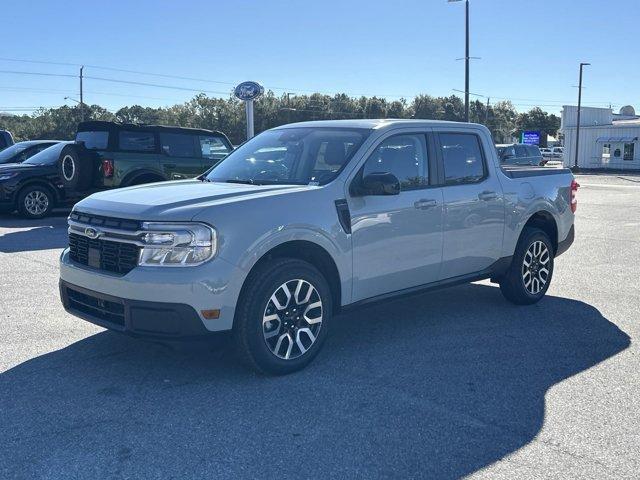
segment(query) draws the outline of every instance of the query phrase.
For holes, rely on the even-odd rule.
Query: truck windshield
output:
[[[205,180],[215,182],[244,183],[261,185],[268,184],[305,184],[323,185],[333,180],[352,157],[370,133],[369,129],[323,128],[301,127],[269,130],[255,137],[230,153],[226,158],[208,173]]]

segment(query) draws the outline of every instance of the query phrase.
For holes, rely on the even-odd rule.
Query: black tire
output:
[[[73,191],[81,191],[86,190],[92,185],[95,163],[90,152],[80,145],[73,144],[69,144],[62,149],[59,159],[59,172],[61,180],[66,188]]]
[[[50,188],[38,184],[25,187],[19,193],[17,201],[17,209],[20,215],[29,219],[37,219],[46,217],[51,211],[55,203],[55,198]]]
[[[242,363],[260,373],[276,375],[282,375],[294,372],[303,368],[318,354],[327,336],[331,321],[333,305],[330,289],[325,278],[315,267],[306,262],[295,259],[282,258],[268,261],[251,274],[243,290],[243,294],[237,306],[233,329],[233,336],[237,354]],[[307,303],[295,302],[295,292],[290,290],[300,281],[307,282],[315,289]],[[286,284],[295,303],[287,303],[287,307],[300,307],[298,312],[290,308],[276,309],[272,300],[273,295],[279,295],[284,304],[281,287]],[[309,324],[304,318],[300,319],[300,311],[314,303],[320,299],[322,306],[308,311],[311,320],[317,320],[319,312],[320,323]],[[264,317],[275,315],[277,320],[263,322]],[[314,332],[315,341],[303,331],[303,329]],[[309,292],[305,287],[300,292],[299,298]],[[268,331],[272,326],[274,335],[267,339]],[[274,352],[274,345],[278,347],[280,341],[279,355]],[[305,349],[304,353],[297,343],[298,338]],[[291,357],[285,360],[287,353]]]
[[[546,233],[538,228],[526,227],[523,231],[518,242],[512,262],[506,273],[499,282],[502,293],[506,299],[515,304],[522,305],[528,305],[538,302],[545,294],[552,280],[554,264],[554,250],[552,242]],[[531,253],[537,250],[535,245],[542,245],[539,257]],[[525,265],[526,261],[530,266]]]

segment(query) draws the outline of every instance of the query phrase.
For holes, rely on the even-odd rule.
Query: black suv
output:
[[[224,133],[200,129],[93,121],[80,123],[74,142],[62,142],[35,155],[21,164],[0,165],[0,209],[17,210],[26,217],[39,218],[46,216],[55,205],[74,202],[83,197],[100,190],[163,181],[196,177],[216,164],[232,150],[231,144]]]

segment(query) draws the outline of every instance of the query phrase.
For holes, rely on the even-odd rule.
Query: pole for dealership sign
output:
[[[253,81],[244,81],[235,88],[234,93],[237,98],[245,102],[246,118],[246,132],[247,140],[252,138],[254,135],[254,100],[260,97],[264,92],[264,87],[258,83]]]

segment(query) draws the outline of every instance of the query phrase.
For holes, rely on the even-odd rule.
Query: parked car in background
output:
[[[207,174],[192,180],[160,183],[97,193],[76,204],[69,218],[69,246],[60,257],[60,293],[65,308],[73,314],[101,326],[132,335],[168,339],[202,336],[231,329],[239,357],[257,371],[282,375],[302,368],[316,356],[332,327],[333,315],[342,308],[429,289],[489,278],[498,283],[506,299],[517,304],[532,304],[544,297],[553,276],[554,258],[569,248],[573,240],[576,184],[569,170],[505,166],[498,158],[488,129],[476,124],[414,120],[341,120],[291,124],[263,132],[239,147]]]
[[[0,152],[0,164],[15,163],[21,163],[23,162],[32,156],[53,145],[60,142],[59,140],[35,140],[29,141],[19,142],[1,151]]]
[[[66,146],[62,151],[60,158],[62,181],[67,189],[74,192],[84,192],[170,180],[187,179],[199,175],[223,159],[232,149],[231,143],[223,133],[209,130],[149,125],[123,124],[101,121],[82,122],[78,126],[75,142]]]
[[[120,124],[109,122],[84,122],[79,125],[75,141],[61,142],[34,155],[21,164],[15,163],[0,165],[0,210],[17,210],[22,215],[29,218],[40,218],[46,216],[54,206],[73,203],[86,196],[101,190],[170,180],[187,179],[201,174],[216,164],[232,150],[231,144],[224,133],[200,129],[144,125]]]
[[[540,147],[540,153],[541,153],[543,157],[551,157],[552,151],[551,153],[551,148],[546,147],[542,147],[541,149]]]
[[[14,140],[11,133],[5,130],[0,130],[0,151],[14,144]]]
[[[559,159],[563,158],[564,154],[564,147],[552,147],[551,150],[551,157],[555,159]]]
[[[518,144],[498,144],[496,147],[501,163],[505,165],[517,165],[540,166],[545,164],[543,157],[538,147],[534,145]]]
[[[64,186],[60,179],[59,168],[59,159],[61,151],[72,142],[59,142],[32,156],[23,162],[0,165],[0,211],[8,212],[17,210],[21,215],[27,218],[41,218],[49,214],[52,208],[57,205],[63,205],[68,199],[66,195]]]

